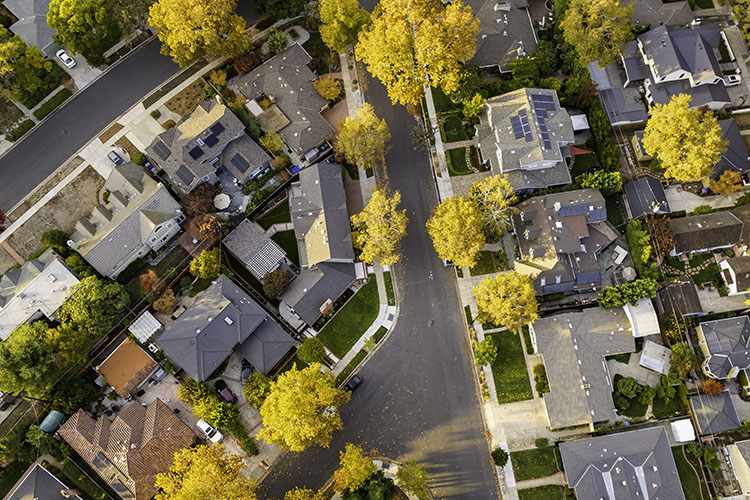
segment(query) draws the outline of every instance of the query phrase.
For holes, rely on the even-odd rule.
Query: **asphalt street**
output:
[[[275,466],[260,487],[259,498],[282,499],[285,492],[295,486],[320,488],[338,466],[339,452],[348,441],[383,456],[399,460],[414,459],[426,467],[431,478],[435,498],[477,500],[498,498],[470,363],[468,342],[464,335],[463,314],[458,301],[454,270],[444,267],[434,251],[424,228],[431,209],[437,202],[436,188],[426,154],[414,146],[409,133],[416,122],[402,106],[392,107],[382,84],[369,78],[366,100],[374,106],[376,113],[387,121],[393,137],[387,164],[391,187],[400,191],[409,219],[408,235],[403,241],[403,260],[395,266],[400,300],[400,312],[394,330],[359,373],[365,381],[342,409],[344,429],[336,433],[329,449],[316,447],[300,453],[289,453]]]

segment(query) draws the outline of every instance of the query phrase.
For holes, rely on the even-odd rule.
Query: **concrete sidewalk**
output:
[[[431,88],[425,84],[425,99],[427,106],[427,111],[430,121],[430,125],[435,141],[436,154],[431,156],[434,160],[432,164],[435,171],[439,197],[441,201],[453,195],[453,190],[447,165],[447,161],[445,155],[445,149],[440,132],[440,129],[432,95]]]

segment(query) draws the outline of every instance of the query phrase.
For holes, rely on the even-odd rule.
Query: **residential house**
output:
[[[686,254],[703,253],[732,247],[740,242],[744,225],[744,221],[731,211],[723,211],[670,219],[667,224],[674,237],[675,245],[669,254],[675,256]]]
[[[56,320],[56,311],[69,296],[79,281],[76,275],[52,249],[47,249],[38,258],[28,261],[18,268],[10,269],[0,279],[0,340],[6,340],[14,329],[23,324],[45,317],[51,320]]]
[[[635,132],[631,140],[631,143],[634,149],[636,158],[639,162],[649,162],[654,158],[646,152],[643,144],[644,130],[640,130]]]
[[[233,78],[228,83],[227,87],[247,99],[246,107],[255,117],[261,127],[268,132],[276,132],[281,135],[289,148],[297,155],[301,155],[318,146],[334,133],[333,129],[320,113],[328,107],[328,101],[319,95],[312,84],[317,77],[307,66],[313,59],[298,43],[293,43],[283,51],[250,72]]]
[[[624,185],[624,193],[626,216],[630,219],[639,218],[648,215],[665,215],[671,212],[664,188],[659,180],[650,176],[644,176]]]
[[[126,339],[95,368],[117,394],[125,398],[129,397],[140,388],[147,384],[148,380],[159,372],[164,373],[157,363],[136,343],[130,339]]]
[[[637,27],[656,27],[661,25],[676,26],[683,26],[692,22],[694,18],[693,13],[688,1],[679,1],[649,0],[626,0],[624,4],[633,4],[634,10],[634,22]]]
[[[174,187],[186,194],[193,190],[196,186],[205,182],[218,183],[221,170],[226,169],[240,185],[259,176],[269,167],[271,159],[263,149],[244,132],[245,126],[229,108],[210,99],[201,104],[188,116],[179,121],[175,126],[158,135],[146,150],[150,157],[154,159],[170,178]]]
[[[168,357],[188,375],[199,382],[205,381],[235,351],[252,364],[255,369],[265,374],[270,373],[294,346],[294,341],[274,319],[256,302],[225,275],[221,275],[211,286],[199,295],[194,303],[170,326],[158,338],[157,343]]]
[[[741,177],[746,184],[747,180],[747,174],[750,170],[750,158],[748,151],[737,124],[734,119],[718,120],[719,125],[721,129],[722,139],[727,142],[727,149],[722,153],[718,162],[713,166],[713,170],[709,177],[717,181],[725,171],[730,170],[740,173]]]
[[[615,62],[608,64],[603,68],[599,67],[598,62],[594,61],[587,66],[593,82],[596,86],[601,102],[609,120],[614,127],[645,123],[649,117],[639,89],[625,86],[625,76],[619,63]]]
[[[197,435],[161,400],[156,399],[146,407],[135,401],[122,410],[113,420],[103,417],[94,420],[81,408],[63,424],[58,433],[103,480],[124,500],[148,500],[156,494],[155,479],[158,474],[168,472],[175,453],[194,444]]]
[[[617,414],[612,396],[613,387],[604,358],[608,356],[636,351],[630,322],[622,308],[590,308],[582,311],[542,317],[529,327],[531,341],[536,353],[541,354],[551,390],[542,396],[551,429],[556,429],[587,424],[593,432],[595,422],[615,421]]]
[[[750,290],[750,256],[743,255],[725,259],[720,262],[720,266],[722,273],[722,277],[729,291],[729,296],[748,293]]]
[[[52,57],[58,48],[53,39],[55,32],[47,23],[47,16],[50,0],[5,0],[3,4],[19,21],[10,26],[10,30],[17,35],[29,46],[34,46],[40,50],[47,57]]]
[[[560,451],[567,485],[575,490],[576,497],[582,499],[637,500],[685,500],[685,496],[665,428],[661,426],[560,443]]]
[[[267,274],[277,269],[286,262],[286,252],[273,240],[267,234],[259,225],[245,218],[230,234],[224,238],[223,243],[227,250],[239,260],[253,275],[256,279],[262,282]]]
[[[640,366],[661,374],[666,375],[669,373],[671,354],[671,350],[663,345],[649,340],[645,340],[642,350],[640,354],[639,365]]]
[[[692,277],[678,278],[666,283],[661,289],[657,291],[656,303],[659,316],[667,312],[672,312],[678,316],[686,317],[703,315],[704,312],[702,308],[695,284]]]
[[[729,453],[730,462],[734,474],[741,487],[741,493],[746,497],[750,496],[750,440],[743,440],[729,444],[726,448]]]
[[[660,334],[660,329],[656,312],[652,300],[649,298],[638,299],[635,305],[628,303],[622,307],[632,326],[632,332],[634,337],[641,337]]]
[[[741,426],[740,421],[730,394],[727,390],[716,396],[709,396],[702,394],[689,398],[688,403],[690,410],[691,416],[699,435],[704,436],[737,429]]]
[[[737,378],[741,387],[748,387],[748,368],[750,368],[750,318],[745,315],[700,323],[696,328],[699,344],[704,357],[702,368],[705,375],[712,378],[724,380]]]
[[[8,494],[4,498],[4,500],[65,500],[74,499],[81,500],[76,490],[69,488],[46,468],[39,463],[33,463]]]
[[[292,184],[289,194],[289,200],[292,222],[297,241],[301,272],[280,296],[282,303],[309,325],[314,324],[317,319],[331,308],[333,303],[351,284],[356,278],[350,226],[340,165],[332,163],[320,163],[304,169],[300,172],[298,181]]]
[[[531,198],[517,205],[517,210],[512,219],[514,229],[517,236],[521,257],[515,264],[515,271],[533,277],[535,290],[541,295],[566,292],[595,291],[601,287],[601,273],[598,255],[620,235],[608,221],[605,200],[599,191],[594,189],[583,189]]]
[[[574,142],[574,131],[568,111],[560,106],[557,94],[554,90],[524,88],[488,99],[480,116],[480,123],[476,127],[477,142],[483,162],[489,162],[493,175],[505,174],[515,191],[520,194],[526,194],[541,189],[569,184],[571,177],[566,161],[570,154],[569,146]]]
[[[136,164],[128,162],[113,169],[103,187],[110,192],[108,201],[95,207],[90,217],[78,220],[68,245],[80,253],[82,257],[102,275],[115,279],[128,265],[152,251],[156,252],[181,230],[180,225],[185,219],[178,204],[164,186],[151,178]]]
[[[505,71],[508,63],[519,57],[530,56],[536,51],[537,41],[535,30],[529,13],[527,0],[466,0],[466,4],[471,7],[475,17],[480,20],[480,32],[477,42],[476,52],[470,63],[474,64],[483,68],[497,68],[501,71]]]

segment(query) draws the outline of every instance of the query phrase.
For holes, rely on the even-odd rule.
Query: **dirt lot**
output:
[[[8,239],[9,244],[24,258],[28,258],[41,248],[40,237],[46,231],[52,229],[60,229],[68,233],[72,233],[77,220],[90,214],[93,207],[97,202],[98,191],[105,180],[89,165],[76,179],[66,186],[31,218],[13,233]]]
[[[199,78],[175,96],[166,103],[166,107],[171,111],[178,114],[184,118],[195,110],[199,104],[206,100],[203,88],[206,83],[203,78]]]
[[[23,116],[23,114],[18,107],[4,96],[0,96],[0,132],[5,132],[11,129],[15,123],[19,121]]]
[[[43,197],[48,192],[57,185],[74,170],[85,161],[80,157],[76,156],[67,164],[61,168],[46,182],[34,191],[20,204],[11,212],[7,214],[11,221],[18,219],[22,215]]]

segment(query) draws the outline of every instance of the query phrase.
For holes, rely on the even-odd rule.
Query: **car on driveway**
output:
[[[114,151],[112,151],[108,153],[108,158],[117,166],[123,165],[126,162]]]
[[[245,359],[241,359],[241,373],[240,380],[243,384],[249,378],[253,371],[252,365]]]
[[[61,49],[56,52],[57,57],[67,68],[72,68],[76,66],[76,61],[68,54],[66,50]]]
[[[363,380],[359,375],[355,375],[346,383],[345,388],[346,391],[352,392],[358,387],[362,384]]]
[[[223,434],[204,420],[200,419],[197,423],[197,427],[201,430],[212,443],[216,443],[220,442],[223,438]]]
[[[736,74],[734,75],[728,75],[724,76],[724,82],[727,87],[739,85],[741,82],[741,76]]]
[[[224,380],[218,379],[214,384],[214,388],[218,394],[225,402],[232,403],[235,401],[235,397],[229,388]]]

